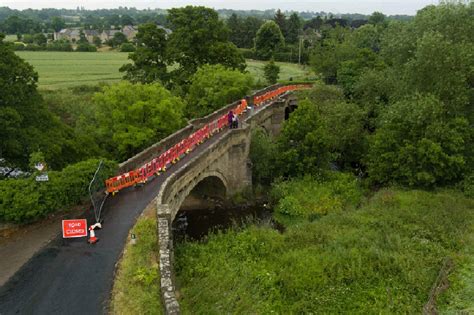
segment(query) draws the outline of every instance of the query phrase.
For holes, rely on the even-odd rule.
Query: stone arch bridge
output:
[[[252,130],[256,128],[263,128],[269,135],[274,136],[280,132],[284,121],[294,109],[297,103],[296,96],[289,91],[272,102],[247,112],[241,120],[239,128],[221,132],[210,138],[208,146],[199,152],[191,154],[191,158],[182,164],[171,173],[162,184],[157,196],[153,202],[157,212],[160,255],[161,295],[166,314],[179,314],[179,305],[176,299],[173,272],[173,246],[171,228],[173,221],[182,207],[193,207],[202,208],[203,196],[225,199],[251,186],[252,182],[251,164],[249,158],[250,143]],[[227,107],[216,112],[202,119],[192,121],[193,130],[197,129],[232,109],[236,104],[232,104]]]

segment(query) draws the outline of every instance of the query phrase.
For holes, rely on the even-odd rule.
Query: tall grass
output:
[[[176,268],[183,312],[190,314],[220,314],[224,313],[255,314],[282,313],[286,314],[331,313],[420,313],[445,258],[454,255],[462,248],[461,238],[473,220],[474,202],[453,191],[433,192],[387,189],[378,192],[358,209],[333,212],[315,221],[289,226],[284,235],[270,229],[255,226],[241,231],[233,230],[211,236],[207,243],[184,243],[176,247]]]

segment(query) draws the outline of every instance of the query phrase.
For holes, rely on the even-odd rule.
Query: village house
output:
[[[131,25],[127,25],[120,30],[105,30],[100,33],[96,30],[82,30],[88,42],[92,44],[94,37],[100,38],[103,43],[113,38],[115,33],[122,32],[126,36],[129,41],[132,41],[135,37],[139,29]],[[68,28],[54,33],[54,40],[59,40],[63,39],[67,40],[71,42],[77,42],[80,38],[81,32],[81,28]]]

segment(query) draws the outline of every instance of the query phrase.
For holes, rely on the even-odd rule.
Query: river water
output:
[[[196,210],[180,210],[172,225],[174,242],[181,242],[186,239],[196,241],[202,240],[210,233],[220,230],[222,231],[234,226],[239,227],[249,223],[255,224],[267,224],[280,231],[284,229],[272,219],[272,211],[263,205],[256,206],[225,208],[204,209]]]

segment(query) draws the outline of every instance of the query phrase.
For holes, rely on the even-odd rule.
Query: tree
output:
[[[281,135],[278,139],[278,150],[279,154],[278,163],[278,169],[282,175],[289,176],[301,176],[306,174],[318,175],[324,170],[328,170],[330,161],[334,158],[330,148],[331,135],[329,134],[327,126],[316,106],[315,106],[308,100],[303,100],[299,102],[298,107],[291,115],[284,125]]]
[[[286,39],[287,33],[287,21],[286,17],[282,12],[280,9],[278,9],[275,14],[273,20],[279,27],[285,39]]]
[[[47,41],[47,40],[46,36],[42,33],[38,33],[34,35],[33,38],[34,43],[41,46],[46,45]]]
[[[244,96],[249,93],[253,85],[253,80],[251,75],[247,73],[245,74],[237,70],[230,70],[221,65],[204,65],[198,69],[191,79],[191,83],[187,97],[187,110],[188,117],[201,117],[210,113]]]
[[[136,52],[130,54],[129,58],[132,62],[121,67],[120,72],[126,72],[124,78],[133,82],[149,83],[157,81],[165,85],[168,83],[169,79],[167,71],[167,63],[166,50],[167,44],[166,37],[166,33],[162,28],[158,28],[155,24],[150,23],[139,26],[137,36],[136,34],[137,44]]]
[[[266,79],[269,84],[275,84],[277,81],[279,76],[280,68],[278,65],[277,66],[272,58],[269,63],[267,63],[264,67],[264,75]]]
[[[93,37],[93,42],[96,47],[100,48],[102,45],[102,39],[101,41],[100,37],[96,36]]]
[[[406,65],[406,80],[413,90],[423,93],[431,93],[437,96],[443,103],[451,116],[458,116],[472,114],[472,103],[474,96],[472,89],[474,85],[474,77],[473,73],[474,61],[474,56],[472,53],[474,45],[462,42],[458,43],[447,40],[440,33],[426,32],[417,42],[416,51],[413,57]]]
[[[381,125],[371,140],[368,158],[368,170],[370,179],[375,183],[386,183],[395,182],[405,185],[412,186],[431,187],[437,185],[449,184],[461,179],[466,168],[466,154],[470,141],[472,141],[467,120],[461,117],[455,118],[447,118],[445,111],[444,104],[432,95],[418,95],[395,103],[383,114],[380,120]]]
[[[315,17],[310,20],[305,22],[303,27],[304,29],[305,30],[310,28],[315,30],[319,30],[323,24],[323,21],[321,17],[319,16]]]
[[[26,169],[28,165],[29,155],[33,152],[41,150],[52,168],[63,168],[66,164],[87,156],[85,149],[78,146],[72,130],[63,124],[45,108],[43,101],[36,89],[38,76],[33,67],[17,56],[3,41],[3,35],[0,35],[0,92],[0,139],[0,155],[8,164]]]
[[[107,41],[108,45],[109,45],[112,47],[117,47],[123,44],[124,43],[128,42],[128,40],[126,36],[121,32],[115,32],[113,38]]]
[[[63,19],[60,17],[58,17],[56,16],[51,19],[51,26],[55,32],[58,32],[66,26],[64,19]]]
[[[230,41],[234,43],[237,47],[248,48],[254,48],[254,40],[257,32],[263,23],[262,19],[252,16],[248,16],[244,18],[239,16],[234,13],[229,18],[226,24],[230,31]]]
[[[293,13],[290,17],[287,24],[287,34],[285,38],[287,43],[294,44],[298,42],[298,39],[302,29],[302,24],[300,19],[297,13]]]
[[[243,22],[241,17],[237,16],[237,14],[233,13],[232,14],[226,22],[227,27],[230,31],[229,38],[229,40],[233,43],[238,47],[245,47],[245,44],[243,36]]]
[[[125,15],[127,14],[123,15],[122,15],[120,19],[120,22],[122,26],[130,25],[134,25],[135,23],[134,19],[129,15]]]
[[[195,73],[200,66],[206,64],[216,64],[220,63],[224,65],[228,68],[243,70],[245,69],[245,61],[235,46],[228,41],[228,31],[223,22],[219,20],[217,12],[211,9],[202,7],[187,6],[183,8],[174,8],[169,10],[168,20],[173,31],[168,40],[168,55],[173,63],[177,64],[177,69],[172,72],[173,80],[180,84],[186,84],[191,76]]]
[[[89,43],[83,31],[81,29],[80,34],[80,38],[76,43],[79,45],[88,45]]]
[[[278,49],[284,45],[284,39],[281,31],[279,27],[275,22],[271,21],[267,21],[261,26],[256,35],[255,44],[255,49],[258,56],[264,59],[270,59]]]
[[[179,98],[174,96],[160,84],[134,84],[125,81],[104,88],[102,93],[97,93],[93,98],[96,108],[96,117],[99,135],[104,141],[103,147],[112,154],[118,160],[123,160],[130,157],[182,127],[185,122],[183,118],[184,102]]]
[[[368,22],[368,23],[377,26],[386,26],[387,24],[386,19],[385,21],[385,16],[383,13],[379,12],[375,12],[369,17]]]

